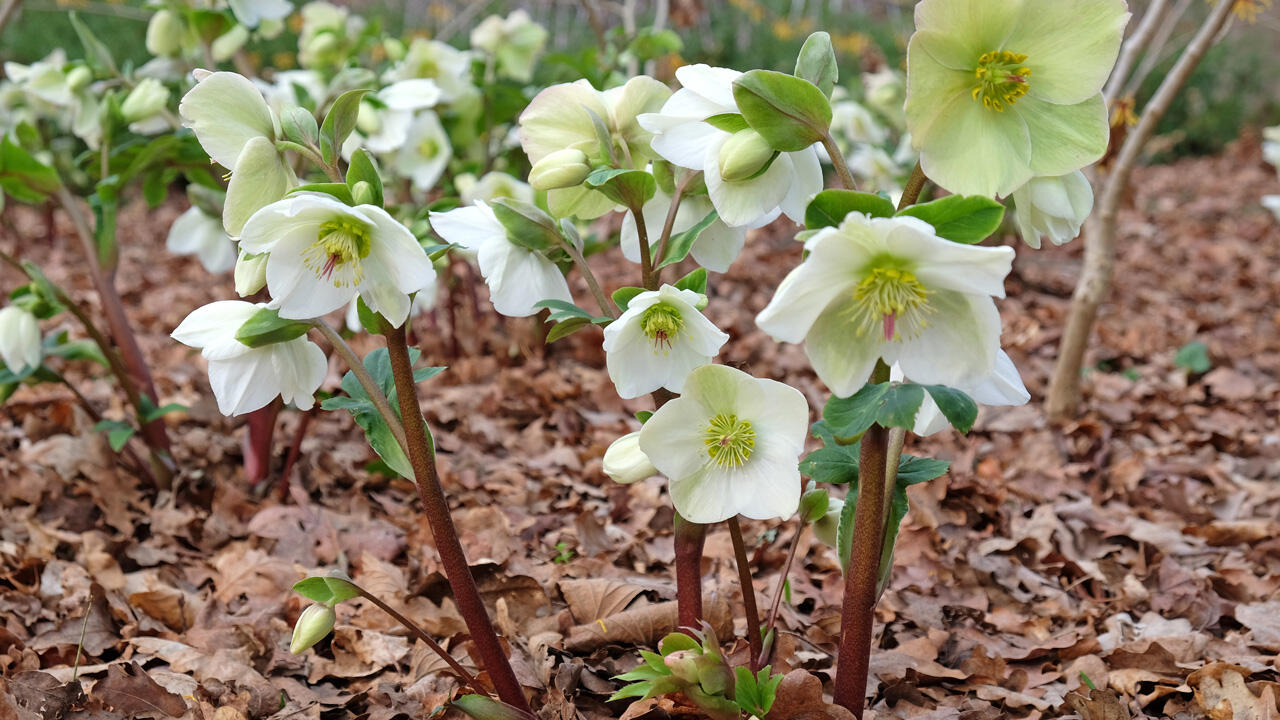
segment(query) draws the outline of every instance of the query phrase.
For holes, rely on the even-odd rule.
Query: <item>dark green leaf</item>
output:
[[[967,196],[951,195],[931,202],[909,206],[897,214],[920,218],[932,225],[939,237],[963,244],[975,244],[985,239],[998,229],[1002,221],[1005,210],[1003,205],[991,198],[983,196]]]
[[[854,395],[848,398],[831,398],[824,409],[823,416],[835,436],[851,438],[861,436],[874,422],[884,427],[895,427],[912,428],[915,416],[923,400],[924,392],[922,386],[911,384],[882,383],[866,385]]]
[[[706,269],[699,267],[694,270],[676,282],[675,288],[685,290],[691,290],[700,294],[706,295],[708,273]]]
[[[612,298],[613,302],[624,312],[625,312],[631,300],[639,294],[646,291],[642,288],[636,287],[621,287],[614,291]]]
[[[838,189],[820,191],[809,203],[805,211],[805,227],[809,229],[837,226],[852,212],[864,213],[872,217],[893,217],[894,207],[892,203],[874,194]]]
[[[935,459],[915,457],[904,453],[900,458],[897,478],[899,484],[906,485],[916,484],[937,478],[946,473],[949,468],[950,462]]]
[[[304,192],[313,192],[324,193],[329,195],[349,206],[353,206],[356,204],[349,188],[345,183],[327,182],[329,183],[312,183],[304,184],[289,190],[289,194]]]
[[[548,332],[545,342],[549,344],[578,331],[591,324],[591,320],[581,317],[572,317],[558,323]]]
[[[342,145],[355,127],[361,100],[368,91],[367,89],[356,89],[345,92],[336,99],[322,122],[320,130],[320,146],[322,159],[327,164],[331,165],[335,164]]]
[[[924,386],[943,414],[955,429],[966,434],[972,427],[977,417],[978,407],[975,401],[968,395],[960,390],[940,385],[928,385]]]
[[[289,341],[305,335],[312,326],[309,322],[281,318],[277,310],[263,307],[256,311],[236,332],[235,339],[244,345],[253,348]]]
[[[135,434],[136,430],[129,424],[121,421],[108,419],[98,422],[94,428],[97,431],[105,431],[107,434],[109,445],[116,452],[120,452],[131,437]]]
[[[751,127],[762,135],[777,151],[790,152],[802,150],[823,139],[828,131],[832,120],[831,106],[822,90],[807,80],[775,71],[752,70],[737,78],[733,84],[734,97],[743,116]]]
[[[843,484],[848,483],[855,484],[858,480],[859,454],[859,443],[849,445],[834,445],[818,449],[810,453],[799,464],[800,472],[815,481],[821,483]]]
[[[661,258],[656,268],[662,268],[680,261],[687,257],[700,234],[718,219],[718,215],[714,209],[695,225],[680,233],[673,235],[669,241],[665,257]]]
[[[372,197],[367,204],[376,205],[380,207],[383,205],[383,187],[381,178],[375,161],[364,149],[360,148],[353,152],[346,176],[346,184],[352,191],[353,201],[357,183],[364,182],[368,184]]]
[[[611,200],[630,209],[640,208],[654,196],[657,186],[655,178],[648,171],[613,168],[604,168],[595,171],[586,177],[585,183],[588,187],[598,190]]]

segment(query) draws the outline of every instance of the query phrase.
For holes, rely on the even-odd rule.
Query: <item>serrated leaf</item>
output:
[[[906,454],[900,456],[898,475],[898,483],[905,485],[912,485],[934,479],[946,473],[950,465],[948,461],[926,458],[916,457]]]
[[[786,152],[800,151],[823,139],[828,131],[832,120],[831,106],[822,90],[807,80],[775,71],[753,70],[738,77],[733,84],[733,92],[738,108],[752,129],[760,133],[775,150]]]
[[[884,427],[901,427],[910,430],[913,426],[915,416],[923,399],[924,391],[921,386],[909,383],[867,384],[850,398],[831,398],[825,406],[823,416],[834,435],[842,437],[858,437],[868,429],[874,422]]]
[[[712,210],[701,220],[695,225],[682,232],[672,236],[669,241],[665,255],[658,264],[656,268],[662,268],[680,261],[687,257],[701,233],[717,220],[719,216],[716,211]]]
[[[985,239],[998,229],[1002,221],[1005,210],[1003,205],[991,198],[980,196],[965,196],[953,195],[926,203],[909,206],[896,214],[916,217],[932,225],[939,237],[963,244],[975,244]]]
[[[935,402],[942,413],[955,429],[966,434],[972,427],[977,418],[978,407],[975,401],[967,394],[959,390],[941,385],[925,385],[924,388]]]
[[[799,463],[800,473],[819,483],[844,484],[857,484],[858,474],[860,445],[856,443],[847,446],[835,445],[821,448],[810,453]]]
[[[874,194],[840,189],[832,189],[819,192],[808,204],[805,211],[805,228],[811,230],[820,228],[837,226],[844,221],[847,215],[852,212],[859,212],[874,217],[893,217],[895,208],[891,202]]]

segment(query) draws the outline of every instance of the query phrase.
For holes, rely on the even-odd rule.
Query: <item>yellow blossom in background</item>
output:
[[[290,52],[281,51],[272,55],[272,66],[277,69],[290,69],[296,67],[296,62],[294,54]]]
[[[757,23],[761,22],[764,18],[766,10],[760,4],[754,0],[729,0],[732,6],[746,14],[751,21]]]
[[[1110,123],[1111,127],[1117,127],[1124,126],[1131,127],[1137,124],[1138,120],[1138,116],[1135,111],[1136,105],[1136,99],[1131,95],[1118,99],[1114,102],[1110,118]]]
[[[847,33],[832,35],[832,39],[833,45],[838,52],[856,57],[861,55],[867,49],[869,42],[869,38],[865,35],[855,31]]]
[[[1233,11],[1235,15],[1246,22],[1252,24],[1256,23],[1257,17],[1260,13],[1273,6],[1273,0],[1233,0]],[[1211,5],[1216,4],[1216,0],[1207,0]]]

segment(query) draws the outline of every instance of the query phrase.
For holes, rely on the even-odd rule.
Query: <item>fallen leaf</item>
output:
[[[13,695],[19,708],[35,713],[45,720],[58,720],[83,701],[84,697],[80,684],[76,680],[63,684],[47,673],[36,671],[24,671],[17,674],[7,680],[8,689]]]
[[[180,717],[186,713],[188,707],[182,697],[166,690],[154,681],[136,662],[126,664],[120,663],[110,665],[106,678],[97,682],[92,689],[91,694],[119,712],[132,716],[151,716],[162,714],[172,717]]]
[[[1276,699],[1270,685],[1264,689],[1261,696],[1254,695],[1244,681],[1249,672],[1246,668],[1226,663],[1213,663],[1197,670],[1189,675],[1186,682],[1193,689],[1196,701],[1211,720],[1273,720],[1278,717]]]
[[[1127,706],[1116,692],[1106,688],[1087,689],[1087,695],[1076,692],[1068,694],[1065,699],[1068,706],[1080,716],[1080,720],[1129,720],[1131,715]]]

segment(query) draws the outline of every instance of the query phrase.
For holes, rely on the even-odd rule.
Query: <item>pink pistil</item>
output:
[[[885,341],[890,341],[894,338],[895,331],[896,313],[885,314],[883,322]]]

